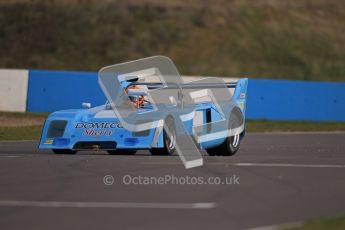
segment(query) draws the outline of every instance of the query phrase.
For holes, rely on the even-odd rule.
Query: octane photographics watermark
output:
[[[111,175],[105,175],[103,178],[103,183],[106,185],[112,185],[114,182],[114,177]]]
[[[161,176],[152,176],[132,175],[128,174],[123,176],[116,181],[112,175],[108,175],[104,176],[103,181],[104,185],[113,185],[114,182],[119,183],[126,185],[240,185],[240,177],[236,175],[230,175],[225,177],[211,176],[207,177],[199,176],[188,176],[190,175],[182,176],[177,176],[170,174],[165,175]]]

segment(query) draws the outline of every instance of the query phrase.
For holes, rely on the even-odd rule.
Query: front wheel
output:
[[[165,124],[168,128],[170,132],[169,134],[164,128],[163,133],[163,139],[164,147],[162,148],[154,148],[150,149],[150,153],[153,155],[171,155],[174,153],[176,145],[176,132],[174,119],[172,117],[168,117],[165,121]]]
[[[69,149],[52,149],[52,151],[56,154],[67,154],[71,155],[69,154],[73,154],[77,153],[77,151]]]

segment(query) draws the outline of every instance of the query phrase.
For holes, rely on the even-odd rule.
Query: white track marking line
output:
[[[135,208],[158,209],[209,209],[217,207],[216,203],[145,203],[123,202],[71,202],[49,201],[26,201],[4,200],[0,200],[0,206],[6,206],[37,207],[60,208],[60,207],[71,208]]]
[[[277,225],[273,225],[257,227],[251,228],[246,230],[278,230],[291,228],[295,228],[303,226],[303,222],[292,222],[290,223],[281,224]]]
[[[6,155],[4,156],[0,156],[0,157],[9,158],[18,158],[21,156],[11,155]]]
[[[247,135],[254,135],[252,136],[259,135],[316,135],[333,134],[339,134],[344,135],[345,133],[345,131],[271,131],[272,132],[268,131],[264,132],[253,132],[245,134]]]
[[[249,167],[290,167],[309,168],[345,168],[345,165],[340,165],[312,164],[294,164],[274,163],[237,163],[217,162],[211,162],[207,163],[206,161],[205,165],[221,165],[230,166]],[[180,163],[176,162],[142,162],[142,164],[153,165],[176,165]]]
[[[37,140],[3,140],[5,141],[0,141],[0,144],[5,143],[21,143],[36,142],[40,142]]]
[[[333,165],[315,164],[288,164],[270,163],[236,163],[232,165],[241,166],[245,166],[264,167],[292,167],[309,168],[345,168],[345,165]]]

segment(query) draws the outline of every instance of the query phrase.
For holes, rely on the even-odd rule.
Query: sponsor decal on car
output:
[[[244,107],[244,102],[239,102],[239,107],[243,110],[245,106]]]
[[[44,144],[49,145],[51,145],[53,143],[53,139],[46,139],[44,143]]]
[[[96,137],[105,136],[110,136],[113,134],[113,130],[112,129],[118,128],[122,128],[121,124],[116,122],[77,122],[74,127],[77,129],[84,129],[83,134],[81,135],[88,136]]]
[[[76,129],[82,128],[85,129],[96,129],[94,128],[100,129],[98,128],[104,129],[121,128],[122,128],[121,124],[120,123],[112,122],[77,122],[75,126]]]
[[[83,133],[83,135],[88,136],[98,137],[101,136],[111,136],[113,132],[110,130],[98,130],[90,129],[86,129]]]

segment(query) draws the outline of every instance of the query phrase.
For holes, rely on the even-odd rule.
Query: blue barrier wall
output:
[[[345,121],[345,83],[311,82],[276,80],[261,80],[249,79],[246,116],[248,119],[293,120],[328,121]],[[96,72],[81,72],[47,71],[33,70],[29,72],[29,79],[27,105],[27,111],[34,112],[50,112],[63,109],[81,108],[81,102],[90,102],[94,106],[99,105],[104,103],[106,99],[99,86]]]
[[[92,106],[99,105],[106,101],[105,97],[98,83],[97,73],[93,72],[48,71],[34,70],[30,70],[29,73],[28,92],[27,103],[27,111],[32,112],[50,112],[65,109],[74,109],[81,108],[81,102],[88,102],[92,103]]]
[[[345,83],[312,82],[298,81],[274,80],[260,80],[250,79],[248,89],[247,112],[247,118],[252,119],[285,120],[300,120],[323,121],[345,121]]]

